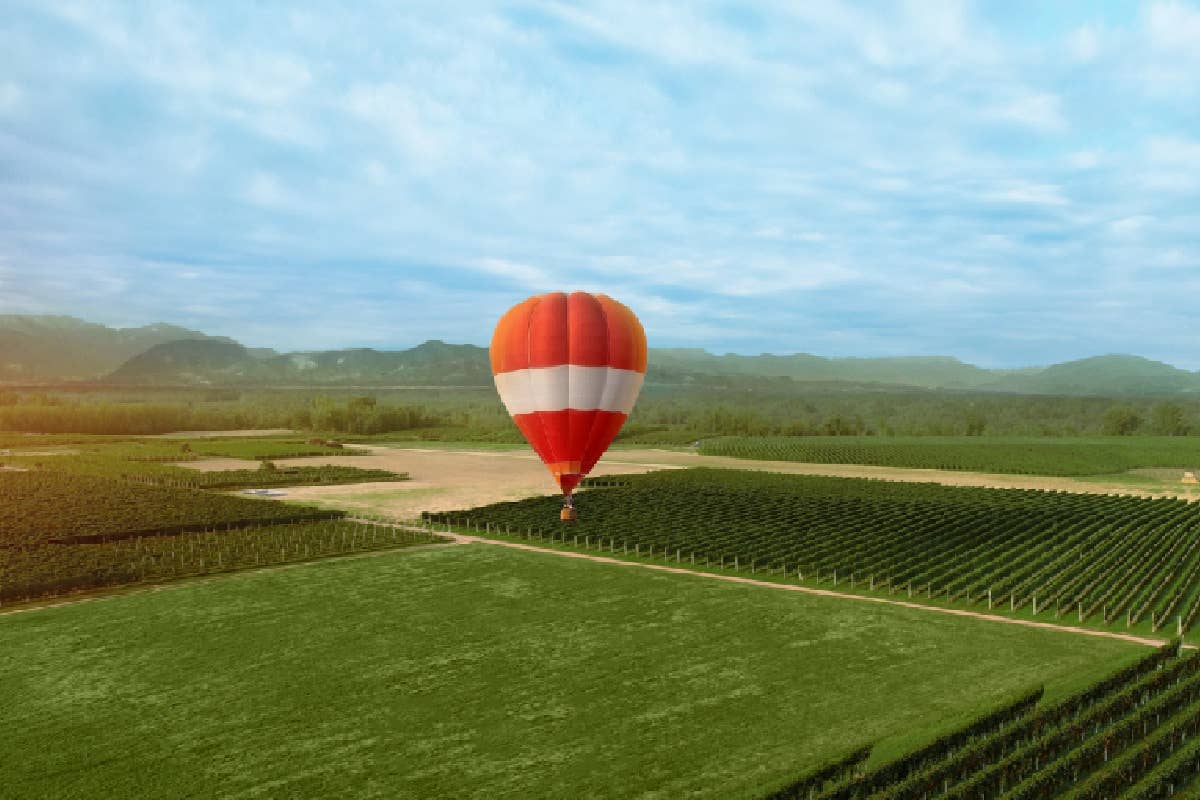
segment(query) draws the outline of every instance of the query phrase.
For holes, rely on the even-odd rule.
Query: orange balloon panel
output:
[[[645,377],[647,349],[644,331],[636,316],[624,305],[602,294],[556,292],[531,297],[509,310],[497,324],[490,347],[492,371],[501,398],[523,435],[549,468],[565,494],[569,494],[602,456],[630,413]]]

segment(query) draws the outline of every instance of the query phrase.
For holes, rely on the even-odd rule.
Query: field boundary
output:
[[[486,544],[623,566],[643,568],[667,573],[688,575],[734,583],[821,596],[894,606],[950,615],[1096,637],[1122,640],[1147,646],[1160,647],[1168,643],[1169,639],[1164,639],[1029,620],[1025,620],[973,611],[935,606],[901,600],[855,594],[793,584],[786,584],[733,575],[726,575],[666,565],[632,561],[600,555],[545,547],[458,533],[439,531],[439,535],[445,536],[460,544]],[[1195,649],[1195,645],[1184,645],[1185,649]]]

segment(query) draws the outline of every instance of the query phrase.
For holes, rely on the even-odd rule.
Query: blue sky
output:
[[[606,291],[635,308],[654,346],[696,346],[719,352],[809,352],[826,356],[953,355],[986,366],[1041,364],[1110,352],[1130,352],[1200,369],[1200,5],[1169,0],[1139,4],[1066,2],[734,3],[349,3],[9,2],[0,20],[0,313],[66,313],[117,326],[169,321],[275,348],[406,347],[429,338],[486,344],[498,315],[529,294],[554,289]]]

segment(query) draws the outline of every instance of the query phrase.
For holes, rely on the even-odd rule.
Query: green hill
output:
[[[246,348],[229,340],[171,342],[157,345],[130,360],[106,377],[106,382],[129,385],[210,385],[233,384],[260,385],[487,385],[492,382],[486,350],[472,345],[453,345],[434,340],[404,351],[379,351],[365,348],[314,352],[300,352],[259,358]]]
[[[180,340],[210,339],[207,334],[164,323],[159,323],[136,328],[112,328],[67,316],[33,315],[0,315],[0,381],[23,381],[93,379],[107,374],[132,357],[158,344]]]

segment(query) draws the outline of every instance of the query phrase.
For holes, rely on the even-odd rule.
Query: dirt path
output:
[[[1029,620],[1024,620],[960,609],[945,608],[900,600],[867,596],[730,575],[725,575],[665,565],[629,561],[605,556],[543,547],[467,535],[439,532],[460,544],[478,543],[581,559],[608,564],[646,569],[722,581],[813,595],[902,607],[930,612],[1083,635],[1121,640],[1154,647],[1165,645],[1168,640]]]

